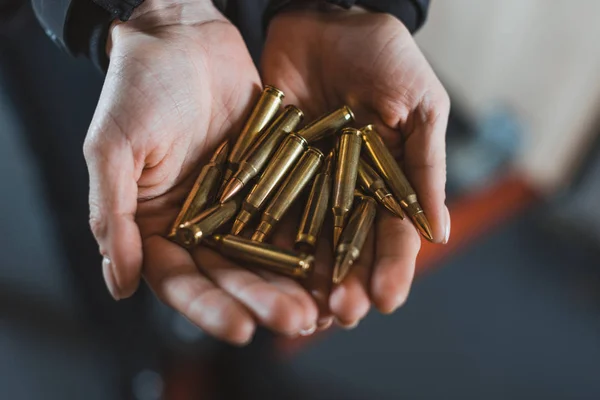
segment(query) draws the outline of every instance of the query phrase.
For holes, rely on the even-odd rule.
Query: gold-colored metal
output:
[[[402,207],[412,219],[419,231],[427,240],[432,241],[433,237],[430,225],[418,201],[416,193],[398,164],[385,145],[382,139],[373,125],[369,125],[361,129],[366,151],[375,166]]]
[[[337,247],[338,240],[347,220],[348,214],[352,208],[354,197],[354,190],[356,186],[358,165],[360,158],[361,147],[362,143],[361,132],[353,128],[344,128],[340,134],[337,147],[336,168],[333,183],[333,188],[332,207],[334,218],[334,248]]]
[[[176,238],[177,242],[186,247],[191,248],[195,247],[203,240],[232,219],[236,214],[241,203],[241,198],[234,198],[228,202],[217,205],[207,210],[192,220],[179,226],[176,232]]]
[[[239,262],[250,264],[256,267],[267,269],[274,272],[295,278],[307,278],[312,272],[314,268],[314,258],[313,256],[279,248],[270,244],[260,243],[232,235],[214,235],[211,239],[207,241],[207,244],[215,249],[225,256]]]
[[[295,242],[295,248],[299,251],[311,254],[315,253],[316,244],[329,207],[329,202],[331,190],[333,169],[335,160],[335,152],[332,150],[326,158],[319,174],[316,175],[309,197],[302,216]]]
[[[292,168],[300,157],[305,151],[308,145],[305,139],[295,134],[290,134],[285,139],[267,166],[263,173],[246,198],[233,226],[232,233],[237,236],[250,221],[255,214],[264,206],[269,198],[275,191],[286,175]]]
[[[228,153],[229,145],[225,140],[217,149],[207,165],[202,168],[180,211],[171,227],[168,236],[171,240],[175,239],[176,231],[179,225],[192,219],[204,210],[213,201],[220,183],[220,180]]]
[[[359,186],[368,193],[376,198],[376,200],[393,214],[404,220],[404,214],[400,205],[386,186],[384,181],[378,173],[363,159],[360,159],[358,167],[358,180]]]
[[[339,244],[336,249],[336,260],[333,275],[333,283],[338,284],[342,282],[359,256],[375,218],[377,207],[377,203],[372,197],[366,196],[361,196],[359,205],[354,210],[340,238]]]
[[[291,173],[280,187],[276,194],[273,196],[261,217],[261,221],[252,238],[253,241],[263,242],[270,236],[275,226],[285,214],[303,190],[313,178],[321,165],[324,156],[321,151],[313,147],[309,147]]]
[[[351,109],[347,106],[344,106],[328,114],[322,116],[318,119],[297,132],[297,134],[305,138],[310,143],[317,141],[337,131],[347,124],[354,120],[354,115]]]
[[[263,130],[268,126],[279,110],[284,97],[284,93],[273,86],[265,85],[260,97],[238,138],[229,155],[227,169],[224,174],[224,181],[227,182],[238,168],[246,153],[255,142]],[[221,193],[224,187],[225,186],[221,186]]]
[[[240,191],[252,179],[260,173],[278,147],[281,143],[283,139],[293,131],[303,119],[304,115],[300,109],[292,105],[288,105],[283,112],[265,131],[258,140],[252,147],[242,161],[239,168],[227,184],[220,199],[222,203],[227,201]]]

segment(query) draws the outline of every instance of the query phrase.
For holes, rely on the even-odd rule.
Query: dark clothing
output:
[[[109,24],[116,19],[127,20],[133,11],[143,0],[32,0],[33,7],[39,20],[49,36],[62,49],[76,56],[82,55],[88,58],[102,70],[106,70],[108,63],[105,47]],[[215,5],[240,29],[252,53],[256,54],[262,41],[263,34],[262,29],[270,18],[285,7],[318,1],[302,0],[214,0]],[[347,7],[356,4],[372,9],[373,11],[389,13],[399,18],[414,33],[425,21],[430,0],[322,0],[320,1]]]

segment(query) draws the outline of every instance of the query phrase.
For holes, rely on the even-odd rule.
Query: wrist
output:
[[[180,25],[198,25],[213,21],[226,21],[226,19],[220,11],[216,8],[211,0],[145,0],[140,6],[136,8],[128,21],[115,20],[111,24],[106,45],[106,52],[109,57],[113,46],[122,36],[134,32],[140,32],[149,31],[169,26]]]

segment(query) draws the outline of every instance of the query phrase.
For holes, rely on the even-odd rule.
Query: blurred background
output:
[[[103,80],[88,62],[64,55],[46,36],[26,3],[1,0],[0,5],[0,369],[0,399],[125,399],[148,400],[245,398],[282,399],[443,399],[599,399],[600,393],[600,94],[599,1],[583,0],[433,1],[429,21],[416,38],[450,93],[453,105],[448,134],[448,188],[453,227],[449,246],[424,245],[418,263],[419,272],[408,303],[394,315],[383,317],[374,311],[353,331],[332,330],[306,340],[280,340],[262,332],[248,349],[234,349],[213,340],[156,301],[144,287],[133,299],[114,303],[102,282],[99,257],[87,224],[87,175],[81,147]]]

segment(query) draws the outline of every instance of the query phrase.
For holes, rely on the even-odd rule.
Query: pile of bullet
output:
[[[169,232],[167,237],[187,248],[193,248],[201,243],[244,265],[267,269],[296,278],[307,278],[314,268],[314,252],[329,209],[333,215],[333,249],[336,261],[332,271],[332,281],[336,284],[342,282],[359,255],[374,221],[379,204],[398,218],[403,218],[406,211],[423,237],[432,240],[430,225],[417,199],[417,195],[372,124],[357,130],[346,126],[355,120],[353,113],[347,105],[328,114],[301,129],[297,129],[304,118],[303,112],[295,106],[288,104],[280,114],[284,93],[272,86],[265,86],[259,99],[235,144],[229,151],[229,142],[221,144],[207,165],[202,169]],[[293,204],[312,182],[311,189],[298,227],[294,250],[282,248],[266,243],[271,237],[276,226]],[[326,155],[312,144],[335,134],[335,147]],[[242,237],[244,231],[256,219],[256,227],[250,239]],[[231,234],[224,234],[228,228]]]

